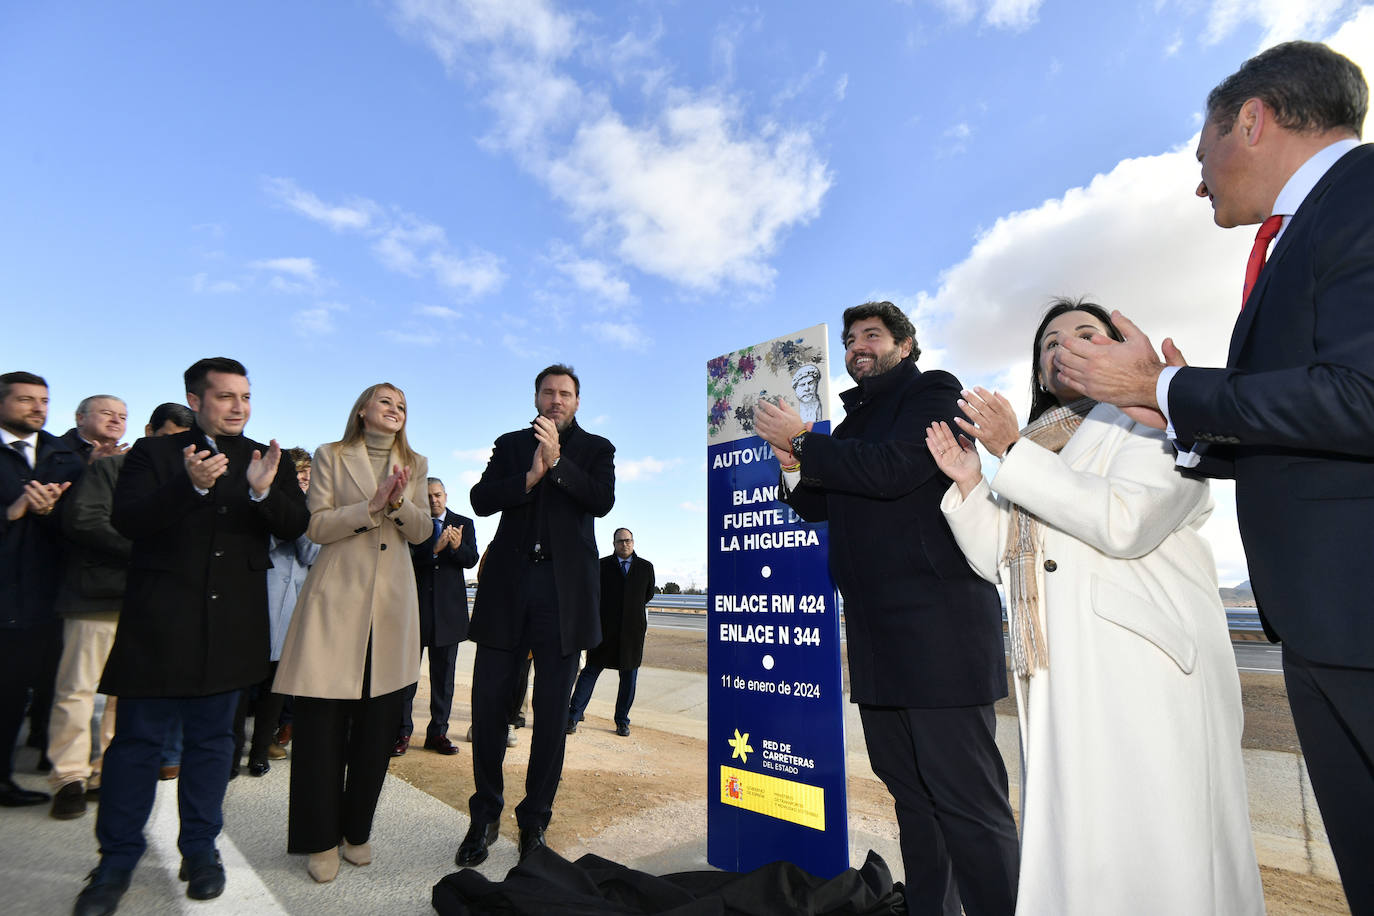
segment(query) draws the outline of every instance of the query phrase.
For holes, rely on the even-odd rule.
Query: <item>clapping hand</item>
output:
[[[982,479],[981,463],[974,442],[965,436],[955,436],[946,422],[938,421],[927,428],[926,444],[940,471],[957,484],[962,496],[967,496]]]
[[[464,526],[446,526],[441,532],[439,537],[436,541],[433,552],[437,554],[444,549],[448,548],[456,550],[460,547]]]
[[[7,508],[6,516],[9,521],[16,521],[31,510],[37,515],[44,516],[50,514],[58,501],[71,485],[70,481],[59,483],[44,483],[31,480],[26,482],[20,496]]]
[[[376,491],[368,504],[369,513],[374,515],[382,512],[389,506],[397,505],[403,500],[410,476],[410,468],[393,465],[392,472],[386,479],[379,483]]]
[[[247,475],[247,480],[254,493],[260,498],[266,497],[277,472],[281,454],[281,450],[277,441],[272,438],[267,455],[263,455],[256,449],[252,454]]]
[[[88,458],[88,463],[92,463],[101,458],[123,454],[129,450],[130,446],[125,443],[99,443],[94,446]]]
[[[1019,439],[1019,429],[1014,410],[1008,400],[999,393],[990,392],[982,387],[962,391],[964,398],[957,402],[968,419],[955,417],[954,422],[965,435],[980,442],[991,454],[999,458],[1004,457],[1008,448]]]
[[[208,490],[212,488],[219,477],[228,471],[228,457],[222,453],[213,453],[208,449],[197,451],[196,445],[188,445],[183,451],[184,462],[189,477],[196,490]]]

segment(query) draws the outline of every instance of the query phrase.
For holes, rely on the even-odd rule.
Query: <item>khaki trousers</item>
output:
[[[107,697],[99,729],[99,744],[93,765],[91,724],[94,710],[94,696],[114,640],[117,627],[117,613],[67,617],[63,623],[63,651],[59,664],[48,738],[48,755],[53,765],[50,781],[54,789],[78,781],[90,783],[94,771],[98,776],[100,761],[114,734],[115,720],[115,697]]]

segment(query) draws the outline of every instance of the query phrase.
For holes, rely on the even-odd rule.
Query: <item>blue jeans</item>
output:
[[[586,707],[593,693],[596,681],[604,669],[589,663],[582,670],[575,684],[571,698],[569,712],[569,725],[582,721]],[[638,668],[619,672],[619,684],[614,715],[615,724],[627,726],[630,724],[629,711],[635,696]]]
[[[222,810],[233,746],[233,720],[238,698],[238,690],[204,697],[174,698],[119,697],[115,735],[104,759],[101,798],[95,826],[104,867],[132,871],[146,849],[144,829],[154,803],[164,746],[170,729],[179,715],[184,741],[177,791],[181,826],[177,844],[183,858],[194,860],[212,853],[223,822]]]

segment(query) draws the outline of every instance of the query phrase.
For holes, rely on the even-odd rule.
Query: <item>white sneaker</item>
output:
[[[471,724],[466,731],[466,742],[471,743],[473,739],[473,730]]]
[[[517,745],[518,741],[515,732],[514,726],[508,724],[508,731],[506,741],[507,747],[513,747]]]

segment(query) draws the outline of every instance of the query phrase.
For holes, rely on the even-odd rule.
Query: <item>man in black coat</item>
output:
[[[471,506],[480,517],[502,512],[497,532],[489,546],[467,634],[477,645],[472,682],[473,745],[475,790],[470,800],[471,825],[454,858],[459,866],[473,866],[485,860],[498,831],[504,801],[502,766],[506,748],[508,704],[523,660],[533,651],[535,713],[525,797],[516,809],[521,859],[542,844],[561,773],[566,739],[564,718],[581,650],[600,644],[599,587],[594,519],[608,514],[614,503],[614,447],[608,440],[585,431],[574,420],[580,397],[580,382],[570,366],[553,365],[540,372],[535,381],[537,416],[530,427],[499,436],[488,464],[470,495]]]
[[[446,489],[438,477],[427,479],[428,499],[435,531],[426,542],[410,547],[417,582],[421,639],[428,652],[431,696],[430,715],[424,747],[444,755],[458,754],[457,748],[447,736],[453,694],[458,646],[467,636],[469,618],[465,572],[476,565],[479,558],[473,520],[448,510]],[[401,756],[406,752],[413,729],[412,709],[417,683],[405,689],[403,717],[392,756]]]
[[[75,412],[75,425],[61,436],[62,440],[89,464],[100,458],[125,453],[129,446],[121,443],[127,427],[127,405],[121,398],[107,394],[96,394],[82,399]]]
[[[600,568],[601,593],[600,612],[603,640],[597,647],[588,651],[586,663],[577,679],[570,702],[567,734],[573,734],[582,719],[599,675],[607,668],[619,670],[619,685],[614,715],[617,735],[629,736],[629,711],[634,699],[638,668],[642,662],[647,625],[645,606],[655,593],[655,574],[653,565],[635,553],[633,533],[621,527],[613,533],[613,555],[602,558]]]
[[[184,738],[179,791],[181,875],[192,899],[209,899],[223,892],[224,873],[215,844],[222,825],[222,804],[233,756],[233,719],[240,689],[266,678],[270,653],[266,579],[270,535],[289,542],[304,532],[310,517],[294,471],[274,439],[269,447],[241,435],[250,415],[250,385],[242,363],[224,357],[200,360],[185,372],[187,402],[196,415],[196,427],[185,433],[139,440],[128,453],[116,486],[112,519],[115,529],[133,541],[124,604],[100,692],[119,698],[115,735],[105,757],[101,803],[95,824],[102,860],[76,902],[75,914],[113,913],[147,844],[142,832],[154,800],[163,742],[170,722],[180,716]]]
[[[0,504],[6,511],[0,523],[0,806],[11,807],[41,804],[49,799],[45,793],[23,789],[13,782],[13,750],[21,727],[30,688],[39,693],[49,659],[60,646],[60,623],[53,610],[63,565],[58,514],[53,514],[65,492],[84,470],[85,461],[58,438],[44,431],[48,409],[48,386],[42,377],[21,370],[0,375]],[[46,733],[35,736],[45,742]]]
[[[829,436],[812,431],[786,402],[759,401],[755,415],[757,433],[772,445],[783,467],[781,496],[805,521],[829,521],[830,568],[844,599],[852,702],[858,703],[872,767],[895,798],[909,905],[912,914],[954,914],[1010,916],[1015,909],[1020,850],[1007,794],[1007,774],[995,741],[994,701],[1007,693],[1000,604],[995,588],[971,571],[938,506],[951,481],[939,472],[924,443],[927,425],[959,414],[960,383],[945,371],[920,372],[914,327],[897,306],[884,301],[846,309],[843,320],[846,367],[857,385],[841,394],[847,416]]]
[[[1270,48],[1248,61],[1209,94],[1197,154],[1203,177],[1195,192],[1212,203],[1214,223],[1224,228],[1259,223],[1225,368],[1188,367],[1170,340],[1164,342],[1167,367],[1132,323],[1117,321],[1127,340],[1117,345],[1077,340],[1057,355],[1063,377],[1094,398],[1152,414],[1179,444],[1182,465],[1203,476],[1234,479],[1237,516],[1261,620],[1271,641],[1282,642],[1285,682],[1297,733],[1352,913],[1374,913],[1374,623],[1365,571],[1371,551],[1371,511],[1374,507],[1374,185],[1374,145],[1358,142],[1368,108],[1368,85],[1356,64],[1320,43],[1290,42]]]

